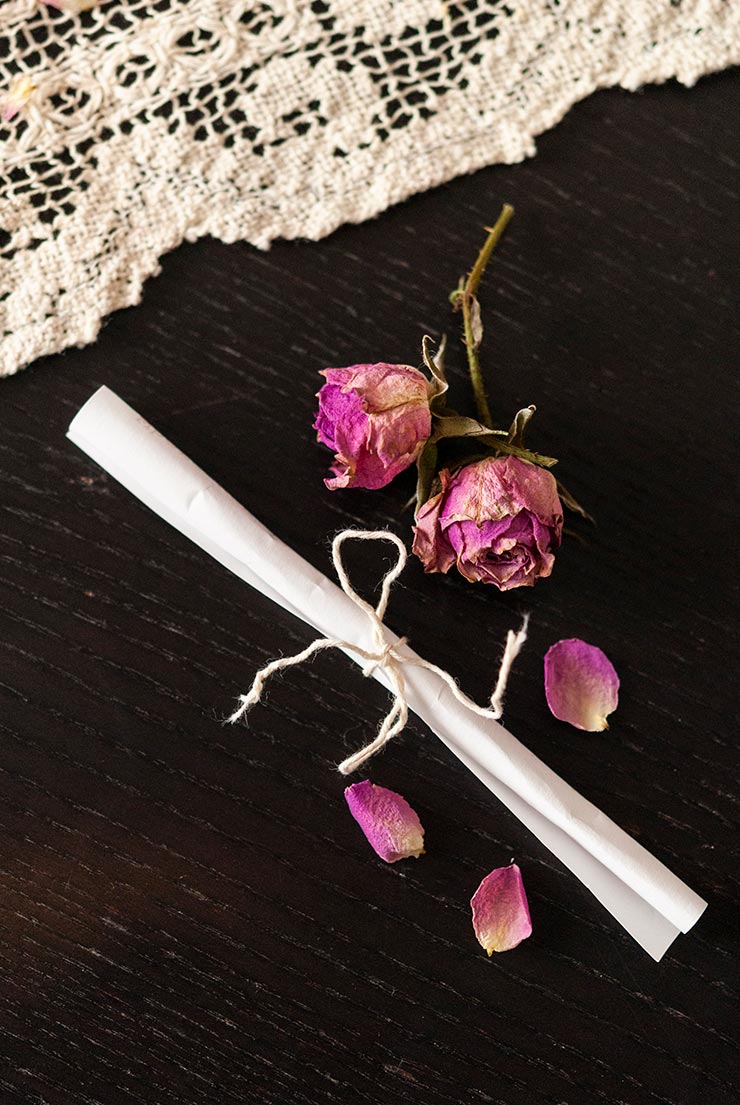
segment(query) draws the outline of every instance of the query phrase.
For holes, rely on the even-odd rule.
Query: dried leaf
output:
[[[434,421],[432,433],[436,440],[447,438],[459,438],[475,436],[494,437],[501,436],[504,440],[506,436],[505,431],[493,431],[475,419],[460,415],[448,408],[444,414],[436,417]]]
[[[430,437],[417,460],[417,483],[415,501],[417,511],[430,497],[436,473],[438,449],[434,439]]]
[[[549,457],[515,445],[503,440],[490,436],[489,439],[481,438],[482,442],[498,453],[516,456],[533,464],[546,468],[550,468],[558,463],[557,458]]]
[[[579,514],[585,519],[595,525],[595,519],[577,501],[574,497],[562,483],[558,480],[557,485],[559,496],[564,506],[568,509]]]
[[[436,441],[448,438],[475,438],[477,443],[495,452],[508,455],[513,455],[541,467],[550,468],[559,462],[555,458],[537,453],[509,442],[507,432],[502,430],[493,430],[474,419],[459,414],[448,407],[443,414],[434,416],[431,440]]]
[[[536,411],[535,405],[531,405],[518,411],[510,427],[507,440],[509,444],[523,448],[524,446],[524,435],[527,425]]]
[[[422,351],[423,361],[431,376],[430,395],[430,408],[433,414],[440,414],[445,406],[444,396],[446,395],[449,386],[446,377],[444,367],[446,344],[446,336],[442,337],[436,355],[431,353],[432,340],[427,334],[422,339]]]

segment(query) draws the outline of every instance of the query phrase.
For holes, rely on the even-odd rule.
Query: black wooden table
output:
[[[318,243],[279,243],[269,253],[207,241],[174,252],[138,307],[114,315],[94,346],[49,359],[0,384],[2,667],[0,674],[0,1024],[0,1102],[42,1105],[316,1105],[320,1103],[734,1105],[738,1100],[738,766],[732,692],[737,662],[736,383],[738,356],[738,71],[698,84],[595,95],[540,141],[536,160],[467,177]],[[334,764],[373,733],[388,701],[341,656],[326,656],[276,682],[246,729],[218,723],[262,661],[306,644],[311,635],[153,516],[63,438],[70,417],[99,384],[108,383],[312,563],[329,572],[327,537],[349,524],[409,532],[410,474],[379,493],[325,491],[328,456],[310,430],[320,368],[362,361],[418,362],[421,335],[454,328],[445,300],[505,199],[518,213],[483,287],[486,368],[500,421],[528,402],[539,405],[532,442],[561,459],[561,475],[599,520],[566,541],[551,581],[506,596],[409,567],[393,596],[388,621],[481,700],[487,695],[506,631],[531,610],[531,637],[511,680],[506,723],[523,741],[710,901],[705,917],[656,964],[420,723],[412,723],[366,774],[409,798],[427,827],[427,855],[389,868],[373,856],[348,813]],[[543,699],[542,655],[554,640],[575,635],[602,646],[622,676],[621,702],[609,733],[585,735],[554,720]],[[468,900],[483,875],[515,856],[526,876],[535,934],[515,951],[488,960],[472,935]],[[458,402],[471,405],[462,349],[455,343],[449,367]],[[353,562],[356,576],[370,592],[384,564],[371,552]]]

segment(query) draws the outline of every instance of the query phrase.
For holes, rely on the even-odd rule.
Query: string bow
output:
[[[466,696],[452,676],[443,669],[417,656],[402,650],[408,639],[404,636],[393,642],[388,639],[384,622],[391,588],[406,566],[408,553],[401,539],[389,531],[344,530],[335,537],[332,544],[332,559],[342,590],[366,615],[371,622],[374,648],[366,650],[352,642],[339,638],[319,637],[299,653],[271,661],[256,674],[248,694],[239,696],[239,707],[226,721],[235,723],[260,701],[265,683],[275,673],[300,664],[319,652],[328,649],[348,650],[364,660],[363,676],[370,677],[378,668],[384,672],[394,698],[391,706],[372,741],[338,765],[338,770],[345,775],[352,773],[389,741],[403,730],[407,722],[409,710],[403,669],[405,665],[421,667],[435,673],[443,679],[457,700],[479,715],[499,721],[503,712],[503,699],[511,666],[527,637],[528,614],[517,632],[509,630],[495,689],[490,699],[490,706],[481,707]],[[397,560],[382,579],[380,599],[374,607],[357,593],[351,583],[342,559],[342,546],[346,540],[381,540],[391,542],[397,549]]]

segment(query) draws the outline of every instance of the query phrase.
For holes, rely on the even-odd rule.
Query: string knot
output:
[[[304,662],[319,651],[336,648],[350,651],[366,661],[361,673],[368,678],[379,669],[383,671],[395,698],[373,741],[337,765],[341,774],[351,774],[406,726],[409,710],[403,673],[404,665],[418,666],[434,672],[441,677],[456,698],[478,715],[498,720],[503,713],[503,699],[510,669],[527,636],[528,614],[517,634],[509,630],[495,689],[488,707],[480,707],[466,696],[449,673],[422,658],[403,652],[407,636],[391,642],[387,637],[384,619],[391,588],[405,567],[408,555],[403,541],[389,530],[372,531],[344,530],[335,537],[332,544],[332,559],[342,591],[367,615],[372,627],[373,648],[365,649],[340,638],[319,638],[295,655],[274,660],[258,671],[248,694],[239,696],[239,706],[227,720],[231,724],[242,718],[251,707],[260,701],[264,685],[272,674]],[[384,540],[396,545],[397,561],[383,576],[379,601],[374,607],[359,595],[352,586],[342,558],[342,546],[346,540]]]
[[[384,668],[392,664],[404,662],[404,658],[397,650],[402,646],[408,643],[408,638],[404,636],[400,638],[397,642],[388,642],[383,648],[381,652],[362,669],[362,675],[367,678],[373,675],[378,668]]]

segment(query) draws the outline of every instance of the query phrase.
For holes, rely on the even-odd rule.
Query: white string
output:
[[[508,679],[513,663],[527,639],[527,632],[529,621],[529,614],[525,614],[520,629],[516,632],[508,630],[504,653],[501,661],[496,685],[490,700],[493,711],[497,712],[499,719],[503,713],[503,702]]]
[[[494,691],[488,707],[481,707],[466,696],[452,676],[443,669],[421,658],[404,655],[401,650],[408,640],[404,636],[394,643],[387,640],[383,622],[392,586],[403,570],[407,561],[407,550],[400,538],[388,531],[370,531],[344,530],[335,537],[332,544],[333,563],[343,591],[368,617],[372,623],[374,650],[367,650],[340,638],[319,638],[295,655],[274,660],[258,671],[248,694],[239,696],[239,706],[227,720],[231,724],[241,719],[251,707],[260,701],[265,683],[274,673],[302,663],[319,651],[335,648],[351,651],[366,661],[362,674],[368,678],[380,667],[385,673],[394,696],[393,703],[372,741],[338,765],[338,770],[346,775],[357,769],[406,726],[409,710],[402,670],[404,664],[418,666],[435,673],[444,681],[457,700],[478,715],[496,720],[501,719],[506,686],[512,665],[527,638],[528,614],[517,632],[509,631]],[[343,563],[341,550],[344,542],[350,540],[384,540],[395,544],[398,554],[397,562],[383,577],[379,602],[374,607],[360,596],[353,588]]]

